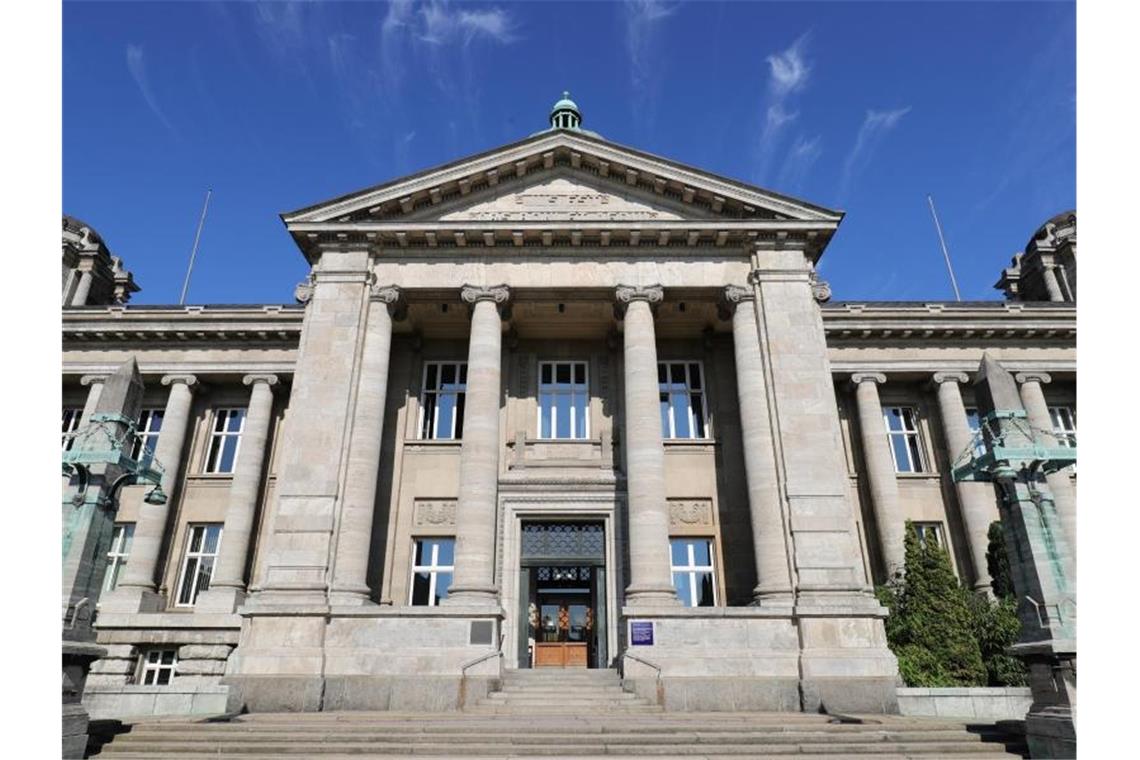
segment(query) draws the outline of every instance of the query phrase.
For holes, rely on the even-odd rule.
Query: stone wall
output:
[[[1024,719],[1032,703],[1031,689],[1027,687],[1000,687],[996,688],[901,688],[897,690],[900,713],[905,716],[974,719],[981,721],[1016,720]]]

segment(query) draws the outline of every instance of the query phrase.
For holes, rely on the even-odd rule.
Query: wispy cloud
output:
[[[855,179],[869,164],[876,150],[886,135],[895,128],[904,116],[911,111],[911,106],[885,111],[868,110],[856,137],[855,141],[844,162],[838,197],[841,201],[845,199]]]
[[[674,13],[677,6],[654,0],[627,0],[623,5],[625,32],[625,45],[630,68],[630,82],[633,90],[631,101],[635,123],[640,127],[650,127],[654,121],[656,97],[661,85],[661,62],[659,54],[659,37],[661,24]]]
[[[786,132],[799,116],[798,111],[790,110],[790,97],[806,88],[812,68],[804,53],[809,35],[805,32],[786,49],[769,55],[765,59],[768,68],[764,99],[764,118],[757,150],[756,173],[757,181],[763,182],[782,143]]]
[[[126,48],[126,62],[128,70],[150,110],[171,133],[175,138],[179,137],[178,133],[159,105],[150,85],[143,49],[141,45],[128,44]]]
[[[515,40],[514,26],[511,16],[505,11],[498,8],[483,10],[453,10],[447,2],[430,2],[419,9],[423,24],[420,30],[420,39],[431,44],[440,45],[459,39],[466,45],[477,38],[486,38],[502,44],[510,43]]]
[[[787,153],[778,175],[777,189],[789,192],[797,192],[801,189],[808,172],[822,154],[821,136],[817,135],[809,139],[801,135],[797,137]]]

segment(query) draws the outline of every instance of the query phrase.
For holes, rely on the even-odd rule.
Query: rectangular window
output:
[[[975,457],[979,457],[985,453],[985,445],[983,439],[979,434],[981,430],[981,422],[978,409],[973,407],[968,407],[966,410],[967,421],[968,427],[972,436],[973,448],[973,453]],[[960,456],[961,452],[952,452],[954,457]]]
[[[188,526],[187,546],[178,587],[176,606],[184,607],[193,606],[199,593],[208,589],[219,549],[222,525],[215,523]]]
[[[450,538],[415,539],[415,552],[412,570],[413,574],[410,595],[410,604],[418,606],[436,606],[446,597],[452,580],[454,561],[454,548],[455,540]]]
[[[138,682],[144,685],[167,685],[173,680],[177,665],[177,654],[175,649],[153,649],[143,652],[140,657]]]
[[[425,362],[423,389],[420,401],[420,438],[426,440],[458,440],[462,438],[463,418],[467,372],[467,362]]]
[[[109,591],[115,588],[120,575],[127,562],[131,547],[135,525],[131,523],[118,523],[113,526],[113,532],[111,548],[108,554],[108,564],[105,579],[104,590]]]
[[[1053,433],[1059,446],[1068,447],[1076,447],[1076,418],[1075,411],[1069,406],[1050,406],[1048,409],[1052,423]]]
[[[935,545],[945,548],[948,548],[944,540],[943,533],[943,528],[941,522],[911,522],[916,532],[921,545],[926,546],[928,541],[933,541]]]
[[[891,406],[883,408],[884,420],[897,473],[910,473],[923,472],[925,469],[921,452],[921,444],[917,424],[917,415],[912,407]]]
[[[702,368],[700,362],[659,362],[658,366],[662,436],[666,439],[703,439],[708,437]]]
[[[141,411],[136,430],[138,434],[133,445],[131,456],[138,461],[144,450],[153,457],[161,428],[164,411],[160,409],[146,409]]]
[[[205,468],[205,473],[232,473],[236,463],[246,412],[244,408],[215,409]]]
[[[73,442],[70,436],[78,429],[83,410],[79,408],[64,408],[62,411],[62,447],[65,451],[70,449]]]
[[[715,572],[712,540],[704,538],[674,538],[670,540],[672,579],[678,596],[685,606],[715,606]]]
[[[539,366],[539,437],[546,439],[584,439],[588,437],[588,399],[587,364],[583,362],[542,362]]]

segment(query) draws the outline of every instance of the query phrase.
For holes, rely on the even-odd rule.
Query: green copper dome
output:
[[[547,131],[563,129],[575,131],[601,138],[597,133],[581,128],[582,116],[577,104],[571,99],[569,91],[564,91],[561,99],[555,103],[551,110],[549,118],[550,127]]]

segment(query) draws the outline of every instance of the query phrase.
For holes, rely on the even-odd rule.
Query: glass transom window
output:
[[[662,436],[666,439],[703,439],[708,437],[702,366],[699,362],[659,362],[658,366]]]
[[[586,362],[542,362],[539,366],[539,437],[546,439],[584,439],[588,437],[588,403],[589,399]]]
[[[132,451],[132,458],[139,459],[143,451],[148,452],[153,457],[161,429],[164,412],[162,409],[146,409],[141,412],[136,430],[138,435],[135,439]]]
[[[153,649],[142,654],[140,658],[140,673],[139,682],[143,685],[167,685],[172,681],[177,667],[177,655],[175,649]]]
[[[233,473],[240,445],[240,441],[246,415],[246,408],[228,408],[215,410],[205,469],[206,473]]]
[[[670,540],[672,580],[678,596],[685,606],[715,606],[715,573],[712,540],[704,538],[674,538]]]
[[[467,373],[467,362],[429,362],[425,364],[423,389],[421,397],[420,439],[456,440],[462,438],[463,419]]]
[[[917,422],[917,416],[913,407],[895,406],[883,407],[884,420],[897,473],[924,472],[924,468]]]
[[[199,593],[208,589],[219,549],[222,525],[215,523],[189,526],[186,551],[178,587],[176,606],[193,606]]]
[[[454,564],[454,539],[449,538],[416,539],[413,566],[413,573],[410,597],[410,604],[418,606],[436,606],[446,597],[452,580]]]
[[[105,577],[104,590],[109,591],[115,588],[120,575],[127,562],[133,540],[134,523],[118,523],[113,526],[113,531],[111,547],[108,553],[108,564]]]

